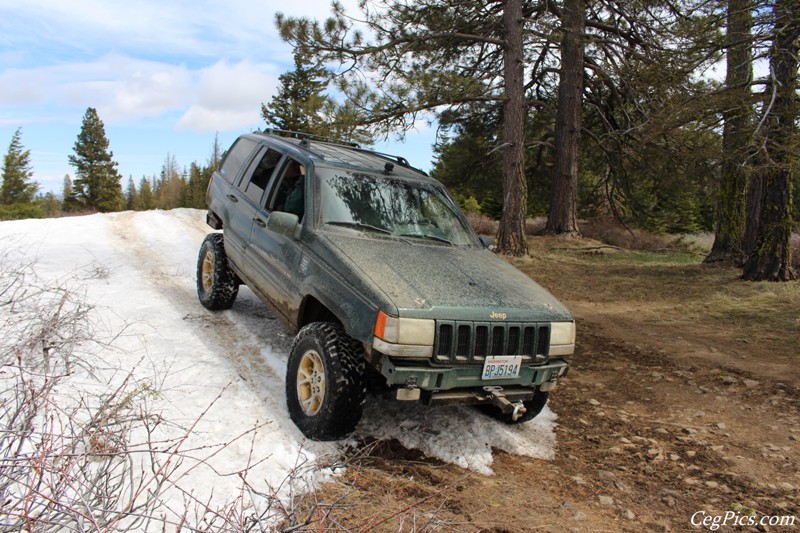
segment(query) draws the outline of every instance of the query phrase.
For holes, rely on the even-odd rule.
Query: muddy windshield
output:
[[[320,169],[320,199],[322,222],[328,226],[345,227],[375,235],[392,236],[405,239],[457,245],[472,245],[476,243],[472,232],[462,222],[451,199],[439,188],[429,183],[411,182],[390,177],[356,173],[350,174]]]

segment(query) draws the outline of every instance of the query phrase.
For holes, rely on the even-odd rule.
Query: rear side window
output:
[[[239,186],[254,203],[259,204],[264,191],[272,175],[282,158],[282,154],[273,149],[268,149],[263,151],[251,165],[251,167]]]
[[[233,145],[226,156],[223,162],[219,172],[224,179],[230,183],[234,183],[240,172],[257,145],[256,142],[248,139],[240,138]]]

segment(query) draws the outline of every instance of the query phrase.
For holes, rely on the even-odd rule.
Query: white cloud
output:
[[[200,131],[219,131],[242,128],[260,123],[260,104],[268,101],[275,92],[278,84],[277,68],[273,65],[257,64],[247,61],[231,64],[224,61],[220,61],[200,72],[196,92],[198,97],[178,122],[178,128]]]
[[[214,0],[138,0],[134,2],[117,0],[25,0],[0,0],[0,33],[9,49],[21,50],[19,54],[4,57],[16,65],[42,61],[41,50],[62,54],[67,51],[85,56],[115,52],[142,57],[142,51],[149,56],[192,57],[237,60],[248,58],[255,61],[274,60],[289,61],[291,56],[290,47],[280,39],[274,23],[275,12],[282,11],[288,16],[304,16],[324,19],[330,15],[330,0],[308,0],[294,4],[275,1],[229,0],[225,2]],[[347,13],[357,14],[357,0],[345,0]]]
[[[12,107],[27,106],[31,112],[36,108],[68,106],[81,111],[89,106],[96,107],[104,122],[116,122],[163,115],[170,112],[184,112],[176,127],[199,131],[215,131],[245,127],[260,121],[260,104],[269,100],[277,88],[279,67],[271,64],[257,64],[247,60],[234,63],[219,61],[208,67],[193,71],[184,66],[136,59],[116,54],[111,54],[92,62],[8,71],[0,74],[0,105]]]
[[[105,120],[119,120],[158,115],[185,105],[184,95],[191,90],[191,73],[183,66],[134,59],[129,57],[111,54],[92,62],[56,65],[29,69],[14,69],[0,74],[0,105],[11,107],[30,106],[29,112],[40,113],[42,108],[67,106],[81,108],[92,106],[102,110],[101,115]]]

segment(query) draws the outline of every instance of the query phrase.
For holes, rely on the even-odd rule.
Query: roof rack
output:
[[[411,168],[415,168],[410,165],[407,159],[403,157],[385,153],[375,151],[359,147],[355,147],[356,151],[373,154],[385,159],[389,159],[399,164],[404,167]]]
[[[310,145],[309,141],[316,140],[337,145],[359,152],[377,156],[385,160],[392,161],[403,167],[416,171],[428,177],[427,172],[412,166],[406,158],[361,147],[358,143],[343,141],[324,136],[289,130],[270,128],[261,131],[265,134],[286,137],[301,139],[301,146],[307,147]]]
[[[300,139],[303,146],[307,146],[309,140],[315,140],[360,149],[360,145],[354,142],[344,141],[330,137],[289,130],[270,128],[262,131],[262,133]]]

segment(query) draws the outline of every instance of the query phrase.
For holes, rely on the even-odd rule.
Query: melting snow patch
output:
[[[547,406],[533,421],[517,425],[507,425],[486,416],[469,407],[429,407],[420,405],[368,399],[363,418],[356,431],[357,435],[382,440],[395,439],[406,448],[419,450],[428,456],[484,474],[492,474],[493,448],[517,455],[549,460],[554,458],[556,440],[554,431],[556,416]]]

